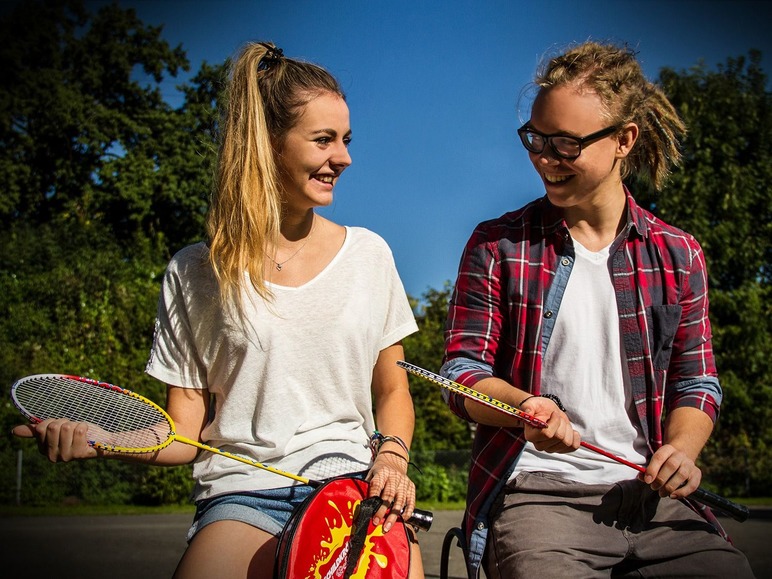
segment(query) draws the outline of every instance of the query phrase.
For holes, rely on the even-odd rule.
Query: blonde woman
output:
[[[331,74],[316,65],[288,58],[272,43],[249,43],[233,62],[222,129],[217,182],[208,219],[209,241],[182,249],[170,262],[163,283],[148,373],[168,384],[167,410],[182,435],[313,480],[354,473],[370,481],[370,495],[379,495],[385,502],[373,517],[388,532],[399,515],[409,518],[415,506],[415,487],[406,474],[415,415],[405,372],[394,363],[404,357],[400,340],[418,330],[389,248],[379,236],[362,228],[341,226],[318,215],[314,209],[331,204],[338,179],[351,163],[349,112],[343,92]],[[197,511],[189,535],[189,545],[177,569],[176,578],[271,577],[278,537],[292,512],[310,493],[312,488],[209,452],[198,456],[194,447],[176,443],[144,461],[172,465],[193,462]],[[48,421],[33,427],[17,427],[17,435],[37,435],[51,461],[94,457],[97,453],[87,445],[82,427],[61,421]],[[418,544],[412,543],[411,577],[423,576]],[[382,434],[374,458],[368,440],[378,430]]]

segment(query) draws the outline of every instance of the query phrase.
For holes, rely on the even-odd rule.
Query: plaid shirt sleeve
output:
[[[707,275],[703,252],[695,240],[690,239],[690,267],[686,273],[680,302],[682,307],[681,322],[673,340],[673,354],[668,368],[669,378],[666,390],[666,398],[669,410],[678,407],[685,406],[698,408],[708,414],[714,422],[717,420],[722,393],[718,382],[712,347],[712,336],[709,318],[708,285]]]
[[[445,362],[442,372],[451,379],[472,388],[477,382],[492,375],[499,344],[503,321],[500,304],[500,267],[498,262],[496,245],[489,243],[483,229],[479,226],[472,235],[463,252],[456,283],[451,299],[445,334]],[[472,421],[464,406],[464,398],[452,392],[448,397],[450,410],[466,420]]]

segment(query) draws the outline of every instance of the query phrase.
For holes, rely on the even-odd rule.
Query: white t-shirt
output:
[[[319,275],[300,287],[269,286],[275,298],[266,303],[254,291],[243,294],[243,319],[220,305],[217,283],[207,259],[209,249],[202,243],[184,248],[170,261],[163,283],[153,344],[146,372],[169,385],[208,390],[213,397],[212,415],[201,436],[207,444],[313,480],[368,468],[371,456],[367,442],[375,427],[371,390],[372,372],[380,351],[418,330],[390,250],[382,238],[363,228],[348,228],[342,249]],[[289,486],[293,480],[211,453],[201,452],[194,465],[197,500],[225,493]]]
[[[574,427],[586,441],[638,465],[646,465],[646,442],[639,427],[633,404],[632,389],[621,340],[617,304],[608,264],[609,246],[598,252],[591,252],[574,240],[575,260],[560,306],[554,329],[544,357],[542,369],[542,393],[556,394],[561,400]],[[512,478],[521,472],[551,472],[581,483],[592,484],[610,483],[633,478],[637,475],[631,468],[583,447],[571,453],[558,454],[537,451],[529,441],[525,447]]]

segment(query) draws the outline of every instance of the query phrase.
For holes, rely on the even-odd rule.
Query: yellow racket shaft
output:
[[[515,417],[529,424],[538,428],[546,428],[548,425],[541,420],[501,401],[490,397],[476,390],[472,389],[410,363],[401,360],[396,362],[400,367],[413,374],[426,379],[448,390],[459,394],[487,406],[503,412]]]

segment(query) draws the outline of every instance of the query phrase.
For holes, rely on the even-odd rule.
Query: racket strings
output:
[[[138,450],[163,446],[172,434],[171,425],[163,413],[133,393],[110,385],[71,377],[55,376],[36,376],[17,384],[14,390],[14,399],[26,415],[33,420],[42,421],[51,418],[64,418],[72,421],[89,423],[88,438],[93,445],[107,448],[116,447]]]
[[[344,475],[348,475],[361,472],[368,470],[371,465],[368,463],[358,461],[346,455],[340,454],[323,454],[308,463],[300,470],[299,475],[312,480],[321,481]]]

